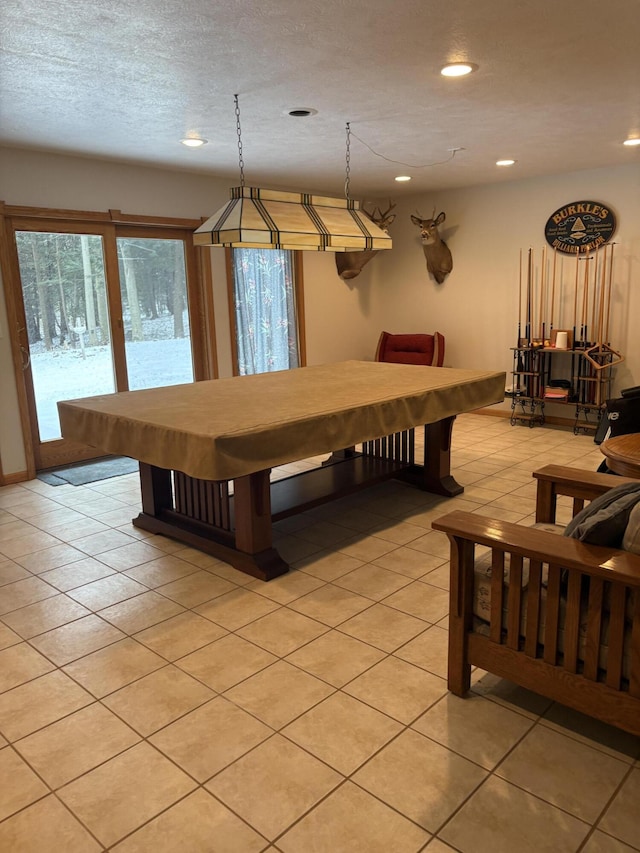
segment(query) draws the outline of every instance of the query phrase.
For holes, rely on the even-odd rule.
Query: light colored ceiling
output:
[[[216,174],[239,184],[238,157],[233,95],[239,93],[246,184],[344,195],[346,122],[351,122],[351,197],[391,196],[640,162],[640,149],[621,145],[628,135],[640,136],[640,0],[447,0],[304,0],[3,0],[2,9],[0,144]],[[444,79],[438,71],[447,61],[475,62],[480,68],[468,78]],[[205,136],[210,144],[194,151],[179,144],[179,139],[190,134]],[[288,116],[289,109],[313,107],[318,115],[303,119]],[[518,160],[511,169],[497,168],[494,161],[507,156]],[[414,180],[402,186],[392,180],[398,174],[410,174]],[[417,167],[388,163],[385,157]]]

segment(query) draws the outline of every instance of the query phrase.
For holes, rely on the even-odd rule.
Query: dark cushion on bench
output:
[[[594,500],[573,518],[564,531],[564,535],[587,543],[608,547],[621,548],[623,539],[630,515],[634,507],[640,500],[640,482],[636,483],[625,483],[610,490]]]

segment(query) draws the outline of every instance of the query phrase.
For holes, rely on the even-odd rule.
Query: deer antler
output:
[[[361,208],[369,218],[377,224],[383,222],[396,205],[389,200],[389,208],[383,213],[380,208],[376,206],[371,212],[365,208],[366,201],[362,203]]]

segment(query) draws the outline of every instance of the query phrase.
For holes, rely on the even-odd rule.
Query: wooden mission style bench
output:
[[[476,666],[636,735],[640,735],[640,556],[620,549],[589,544],[561,535],[565,526],[554,528],[559,497],[568,496],[574,516],[588,503],[615,486],[636,481],[551,464],[533,473],[537,481],[536,527],[529,527],[458,510],[435,520],[433,528],[446,533],[451,544],[448,685],[452,692],[463,697],[470,688],[471,666]]]

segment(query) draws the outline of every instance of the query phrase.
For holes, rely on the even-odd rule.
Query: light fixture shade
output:
[[[258,248],[339,252],[343,251],[380,250],[393,248],[391,238],[360,210],[360,203],[352,200],[311,195],[305,193],[285,192],[243,186],[230,189],[231,200],[197,229],[194,234],[194,244],[202,246],[219,246],[241,248]]]

